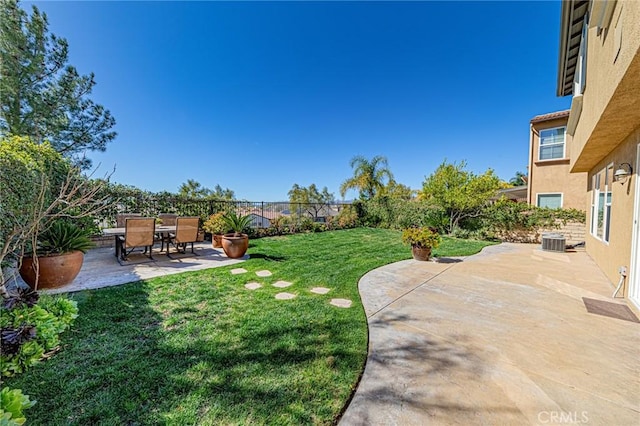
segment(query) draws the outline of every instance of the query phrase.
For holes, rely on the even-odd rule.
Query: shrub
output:
[[[402,234],[402,239],[403,243],[418,247],[425,248],[431,247],[432,248],[437,248],[441,241],[440,235],[435,230],[428,227],[414,227],[405,229]]]
[[[310,231],[314,229],[314,222],[312,218],[307,216],[301,216],[299,222],[299,229],[302,231]]]
[[[2,332],[0,341],[2,349],[0,356],[0,374],[5,377],[12,376],[37,363],[45,353],[54,349],[59,345],[59,335],[69,327],[78,314],[77,302],[63,298],[44,296],[35,304],[30,306],[25,303],[13,303],[10,308],[5,305],[0,310],[0,325]]]
[[[557,209],[541,208],[522,203],[516,203],[502,198],[495,203],[485,208],[481,220],[483,229],[494,231],[531,230],[538,228],[556,228],[569,221],[585,223],[586,219],[585,212],[574,209]]]
[[[208,232],[212,234],[223,234],[229,229],[224,219],[224,215],[221,211],[212,215],[204,222],[203,227],[204,231]]]
[[[0,425],[4,426],[23,425],[26,421],[23,411],[33,406],[37,401],[31,401],[28,395],[24,395],[20,389],[9,389],[8,387],[4,387],[0,392]]]
[[[355,207],[351,206],[345,206],[339,213],[336,218],[339,227],[343,229],[352,228],[356,227],[358,222],[358,215]]]

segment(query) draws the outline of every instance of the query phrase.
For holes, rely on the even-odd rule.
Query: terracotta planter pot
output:
[[[243,257],[246,252],[248,248],[248,234],[241,234],[238,236],[232,233],[228,234],[222,235],[222,247],[226,255],[230,258],[234,259]]]
[[[431,247],[427,247],[425,248],[416,246],[412,246],[412,253],[413,257],[415,260],[424,261],[428,261],[431,255],[432,248]]]
[[[223,247],[222,242],[222,234],[212,234],[212,244],[214,248],[218,248]]]
[[[37,288],[35,287],[36,281],[36,275],[32,257],[24,257],[19,272],[24,281],[34,290],[53,288],[64,286],[72,282],[78,274],[83,264],[84,253],[80,251],[74,251],[67,253],[38,257],[39,273]]]

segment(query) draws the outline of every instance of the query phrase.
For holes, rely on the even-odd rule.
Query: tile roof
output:
[[[533,123],[537,123],[562,118],[569,117],[570,111],[571,110],[562,110],[564,111],[559,111],[551,113],[544,114],[533,117],[530,122]]]

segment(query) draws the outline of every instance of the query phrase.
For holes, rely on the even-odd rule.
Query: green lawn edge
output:
[[[359,279],[372,269],[411,257],[410,248],[400,243],[400,232],[381,229],[357,229],[275,237],[251,240],[248,260],[239,265],[166,276],[121,286],[77,293],[70,296],[79,302],[80,316],[72,329],[62,336],[63,346],[59,353],[18,377],[7,380],[5,385],[21,389],[39,402],[26,412],[29,424],[331,424],[337,420],[356,387],[366,361],[368,332],[366,319],[357,287]],[[443,257],[474,254],[490,243],[445,238],[434,254]],[[354,301],[352,308],[340,309],[328,304],[331,298],[345,298]],[[282,290],[298,295],[294,300],[278,301],[273,297]],[[331,288],[327,295],[316,295],[307,290],[319,286]],[[277,280],[291,281],[293,285],[284,290],[272,286]],[[245,290],[244,285],[252,280],[264,286],[256,291]],[[240,266],[248,270],[247,274],[232,275],[229,270]],[[274,274],[262,279],[254,273],[266,269]]]

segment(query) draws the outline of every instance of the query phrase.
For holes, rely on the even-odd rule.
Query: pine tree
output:
[[[74,66],[68,65],[68,44],[66,40],[49,33],[47,17],[34,6],[30,17],[20,6],[17,0],[1,0],[0,5],[0,132],[2,136],[12,135],[27,136],[37,143],[49,141],[54,149],[65,156],[76,160],[84,167],[90,167],[90,160],[84,158],[86,151],[105,151],[106,145],[117,136],[112,129],[116,121],[103,106],[95,103],[89,97],[95,84],[94,74],[80,75]]]

